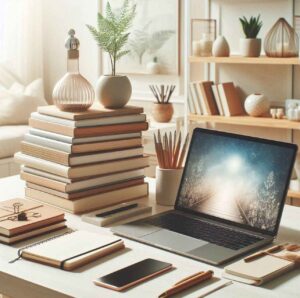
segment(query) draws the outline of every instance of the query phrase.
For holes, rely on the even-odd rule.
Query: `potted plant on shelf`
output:
[[[117,75],[116,69],[117,61],[129,53],[129,50],[125,48],[130,34],[128,31],[136,14],[136,5],[130,5],[128,0],[125,0],[122,6],[117,13],[113,12],[109,1],[106,6],[106,14],[105,18],[101,13],[98,13],[97,22],[97,29],[91,25],[87,25],[88,28],[98,45],[102,50],[108,53],[109,59],[111,66],[111,75],[102,75],[99,79],[96,86],[96,95],[105,108],[120,108],[126,105],[131,97],[132,89],[130,81],[126,75]]]
[[[259,17],[251,17],[248,21],[245,16],[243,18],[239,18],[239,21],[240,20],[245,37],[240,39],[240,52],[242,56],[249,57],[258,57],[260,56],[261,48],[261,39],[257,38],[257,36],[263,24],[261,20],[260,19],[260,15],[257,16]]]
[[[152,115],[154,119],[158,122],[166,123],[170,121],[172,118],[174,111],[172,103],[169,102],[174,91],[176,86],[174,85],[159,85],[161,86],[153,85],[149,85],[149,87],[156,99],[156,102],[154,102],[152,111]]]

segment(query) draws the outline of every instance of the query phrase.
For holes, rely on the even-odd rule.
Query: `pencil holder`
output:
[[[183,168],[177,169],[162,169],[158,167],[156,167],[156,200],[157,204],[161,205],[170,206],[174,206],[181,178],[183,172]]]

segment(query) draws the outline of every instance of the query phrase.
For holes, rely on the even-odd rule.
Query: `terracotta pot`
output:
[[[163,123],[169,122],[172,118],[174,112],[173,107],[174,106],[170,103],[168,103],[162,104],[154,103],[153,105],[152,114],[153,118],[158,122],[162,122]]]
[[[254,39],[248,38],[241,38],[240,41],[240,52],[242,56],[247,57],[259,57],[261,52],[261,39],[252,38]]]
[[[96,90],[96,94],[97,98],[101,103],[104,107],[108,108],[115,109],[121,108],[127,104],[130,98],[132,93],[132,89],[130,81],[127,76],[113,76],[105,75],[100,77],[97,83]]]

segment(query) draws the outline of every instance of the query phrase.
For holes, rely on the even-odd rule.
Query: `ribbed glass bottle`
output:
[[[66,41],[65,46],[68,51],[67,68],[67,72],[56,84],[53,91],[53,95],[52,95],[54,104],[61,110],[68,111],[82,111],[86,110],[93,104],[95,96],[94,90],[91,84],[80,74],[79,69],[79,40],[74,36],[75,32],[72,28],[69,32],[69,37]]]

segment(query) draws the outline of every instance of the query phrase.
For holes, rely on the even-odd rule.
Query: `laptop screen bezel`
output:
[[[196,216],[213,220],[219,222],[231,225],[251,231],[262,234],[267,235],[274,237],[277,235],[282,215],[286,197],[288,192],[289,184],[298,148],[295,144],[263,139],[260,138],[241,135],[231,133],[212,130],[200,128],[195,128],[193,132],[187,156],[186,161],[190,159],[192,145],[196,138],[198,133],[202,133],[214,135],[219,136],[225,136],[231,138],[251,141],[279,146],[286,148],[294,149],[293,162],[291,163],[287,177],[288,181],[285,181],[285,188],[281,200],[275,228],[273,231],[270,231],[249,226],[249,225],[239,223],[201,212],[192,210],[188,208],[185,208],[179,205],[179,200],[181,191],[184,184],[184,179],[186,171],[186,166],[184,168],[180,184],[178,190],[174,208],[176,210],[185,212]]]

